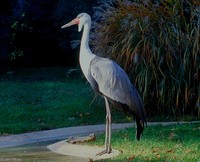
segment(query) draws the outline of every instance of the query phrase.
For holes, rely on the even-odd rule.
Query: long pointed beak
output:
[[[75,19],[68,23],[62,26],[61,28],[64,28],[69,27],[73,25],[79,24],[79,19],[75,18],[77,19]]]
[[[72,21],[62,26],[61,28],[65,28],[69,27],[73,25],[75,25]]]

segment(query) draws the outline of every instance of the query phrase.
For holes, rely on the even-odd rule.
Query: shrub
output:
[[[102,56],[105,56],[117,61],[125,70],[129,75],[132,81],[135,85],[143,98],[148,115],[156,114],[178,115],[193,114],[197,115],[197,112],[200,112],[199,100],[200,88],[199,81],[200,57],[200,2],[197,0],[190,1],[182,0],[148,1],[134,0],[132,2],[127,0],[111,0],[109,1],[101,0],[99,6],[94,9],[95,10],[92,37],[92,43],[94,52]]]

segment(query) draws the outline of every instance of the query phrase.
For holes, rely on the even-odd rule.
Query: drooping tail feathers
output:
[[[141,138],[143,133],[144,127],[144,121],[137,117],[136,118],[136,122],[137,128],[136,135],[136,139],[139,141]]]
[[[145,125],[147,125],[146,118],[146,116],[143,103],[140,96],[135,88],[133,86],[134,92],[131,102],[132,101],[130,105],[119,103],[121,102],[117,102],[111,99],[109,99],[113,104],[116,108],[117,107],[127,113],[129,113],[133,115],[136,119],[137,130],[136,133],[136,139],[139,140],[140,140],[144,129]]]
[[[146,116],[143,103],[141,98],[137,91],[135,91],[135,97],[134,95],[135,99],[134,106],[137,106],[133,109],[135,109],[136,122],[137,128],[136,135],[136,139],[139,140],[141,139],[145,124],[146,125],[147,125]]]

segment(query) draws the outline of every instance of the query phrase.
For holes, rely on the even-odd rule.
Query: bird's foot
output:
[[[106,154],[110,154],[112,150],[111,148],[107,148],[101,152],[95,155],[100,156]]]

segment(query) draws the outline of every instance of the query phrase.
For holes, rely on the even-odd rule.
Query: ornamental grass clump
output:
[[[161,1],[157,0],[153,1],[149,0],[145,1],[137,0],[127,1],[129,0],[100,0],[99,6],[95,8],[92,38],[93,52],[102,56],[111,58],[120,64],[125,70],[143,97],[147,113],[148,115],[159,114],[179,116],[192,114],[196,115],[200,114],[200,107],[199,103],[200,93],[199,77],[200,63],[200,4],[199,0],[188,1],[186,0],[169,0]]]

